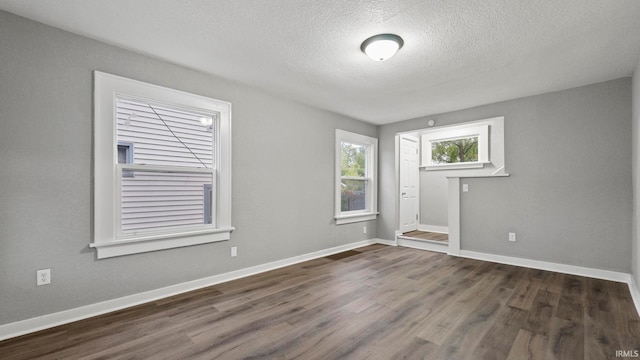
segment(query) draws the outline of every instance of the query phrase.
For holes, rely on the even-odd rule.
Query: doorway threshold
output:
[[[443,243],[447,244],[449,238],[447,233],[443,233],[424,231],[415,230],[400,234],[399,237],[421,241],[425,241],[437,243]]]
[[[401,246],[419,249],[444,253],[448,253],[449,242],[448,241],[448,235],[446,234],[425,232],[421,231],[413,231],[397,235],[397,242],[399,246]]]

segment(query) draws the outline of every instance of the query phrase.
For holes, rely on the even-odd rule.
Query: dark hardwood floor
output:
[[[432,252],[403,248],[374,245],[339,255],[314,260],[28,335],[0,342],[0,358],[7,359],[456,359],[618,359],[616,350],[640,350],[640,322],[626,284],[460,258]]]

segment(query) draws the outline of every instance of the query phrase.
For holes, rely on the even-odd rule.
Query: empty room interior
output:
[[[640,196],[640,0],[461,1],[341,1],[337,0],[207,1],[0,0],[0,359],[611,359],[640,357]]]

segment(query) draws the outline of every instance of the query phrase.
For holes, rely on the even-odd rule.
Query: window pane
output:
[[[122,145],[118,145],[118,160],[117,160],[119,164],[126,164],[128,163],[129,153],[129,147],[127,146]]]
[[[212,202],[207,200],[213,194],[205,192],[211,191],[213,181],[211,173],[169,173],[145,171],[130,171],[134,177],[129,177],[123,174],[121,199],[122,205],[121,228],[123,233],[129,232],[165,229],[174,227],[200,225],[211,223],[211,211],[205,207],[210,206]]]
[[[194,167],[213,169],[213,163],[213,116],[165,107],[153,104],[125,99],[117,99],[117,142],[132,143],[135,147],[135,152],[132,164],[162,165]]]
[[[434,142],[431,143],[432,149],[432,163],[435,164],[460,163],[465,162],[478,162],[478,137],[472,137]]]
[[[212,224],[213,222],[212,215],[213,193],[212,184],[204,184],[204,223],[207,224]]]
[[[346,142],[341,142],[341,176],[345,176],[364,177],[366,174],[366,156],[367,148],[366,146],[354,144]]]
[[[341,182],[341,211],[345,212],[348,211],[363,210],[367,209],[366,198],[367,200],[368,184],[368,180],[351,180],[343,179]]]

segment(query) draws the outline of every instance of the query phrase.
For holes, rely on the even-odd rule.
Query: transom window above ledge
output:
[[[467,126],[459,126],[451,129],[432,130],[422,135],[422,167],[428,170],[460,169],[481,168],[486,164],[490,163],[489,154],[489,125],[485,124],[483,125],[471,124]]]
[[[226,102],[95,71],[94,169],[95,173],[94,214],[94,240],[90,246],[97,249],[98,258],[102,258],[228,240],[232,231],[230,210],[231,202],[231,104]]]

